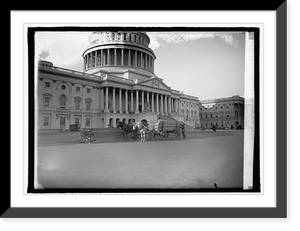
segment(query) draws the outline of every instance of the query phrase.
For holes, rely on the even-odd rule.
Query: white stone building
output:
[[[154,73],[154,62],[156,57],[153,51],[148,47],[150,40],[145,32],[93,32],[89,38],[90,45],[83,53],[83,71],[79,72],[54,66],[50,61],[38,61],[37,105],[38,119],[38,129],[51,129],[70,130],[70,125],[79,124],[83,128],[105,128],[110,124],[115,127],[119,120],[130,123],[144,119],[151,123],[157,121],[158,117],[183,121],[192,127],[199,123],[199,101],[198,97],[187,95],[173,89]]]

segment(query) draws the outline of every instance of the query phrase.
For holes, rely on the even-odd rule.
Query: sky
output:
[[[228,97],[235,95],[244,96],[244,72],[245,50],[244,33],[240,32],[187,32],[146,32],[150,38],[150,47],[154,52],[156,56],[154,67],[154,72],[158,77],[163,79],[165,83],[173,89],[182,91],[186,94],[196,96],[201,100]],[[92,32],[37,32],[35,39],[35,53],[39,59],[50,61],[56,66],[83,72],[82,52],[90,45],[88,39]]]

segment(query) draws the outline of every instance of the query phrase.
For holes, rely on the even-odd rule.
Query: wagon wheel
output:
[[[135,141],[140,138],[139,134],[132,134],[132,139]]]
[[[175,129],[175,137],[176,139],[180,138],[181,134],[181,130],[182,129],[179,128]]]
[[[152,141],[155,139],[154,132],[151,131],[149,134],[149,139]]]
[[[168,138],[168,133],[164,131],[163,130],[160,134],[161,139],[164,140],[167,138]]]
[[[83,143],[85,142],[85,138],[82,134],[80,137],[80,142]]]

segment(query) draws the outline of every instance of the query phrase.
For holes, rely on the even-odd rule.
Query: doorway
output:
[[[64,116],[60,116],[60,129],[65,130],[66,126],[66,117]]]

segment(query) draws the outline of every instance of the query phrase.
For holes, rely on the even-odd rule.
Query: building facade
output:
[[[232,96],[232,97],[212,99],[208,100],[200,100],[200,109],[199,107],[201,126],[204,128],[212,128],[213,125],[216,125],[220,129],[231,128],[235,128],[240,124],[244,129],[244,98],[237,96]]]
[[[199,101],[198,97],[187,95],[177,90],[173,89],[154,73],[155,54],[149,47],[150,40],[146,32],[93,32],[89,38],[90,45],[83,53],[83,71],[80,72],[54,66],[50,61],[38,61],[38,68],[37,101],[38,107],[38,129],[52,129],[69,130],[71,125],[77,124],[82,128],[104,128],[110,125],[115,127],[118,121],[130,123],[144,119],[151,123],[157,121],[158,117],[169,117],[186,123],[192,127],[199,123]]]

